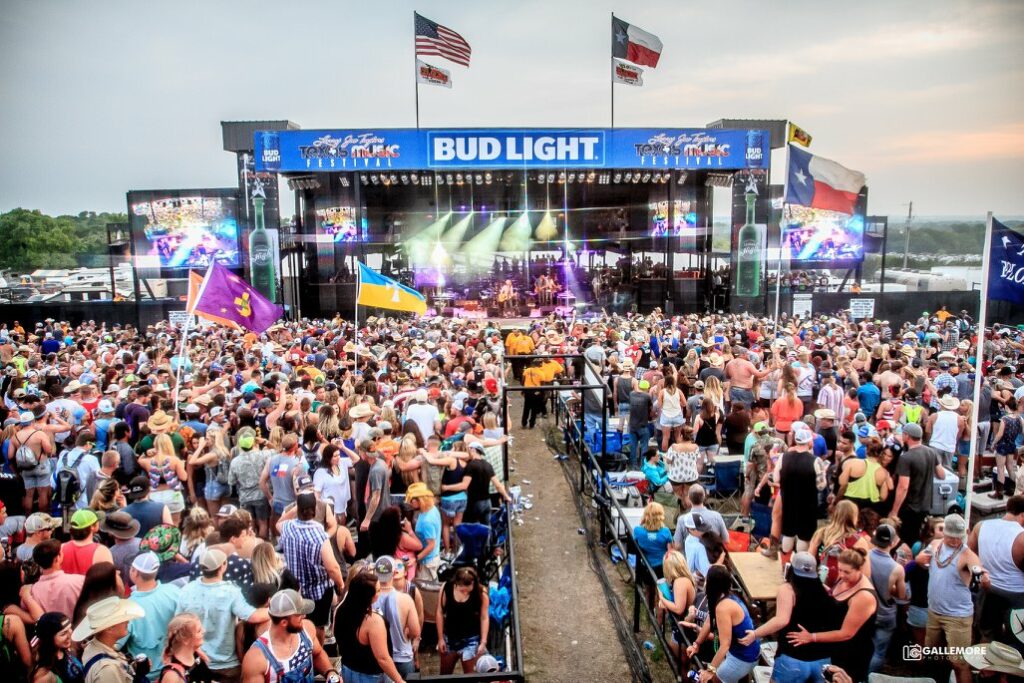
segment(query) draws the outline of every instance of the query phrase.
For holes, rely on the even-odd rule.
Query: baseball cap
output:
[[[374,567],[374,571],[377,576],[379,581],[383,583],[390,583],[393,579],[397,564],[392,556],[382,556],[376,560]]]
[[[903,426],[903,434],[908,437],[919,440],[923,437],[923,431],[920,425],[913,423],[909,423]]]
[[[129,483],[129,487],[126,496],[130,500],[137,500],[149,493],[151,484],[148,477],[144,475],[140,475],[133,478]]]
[[[160,567],[160,561],[158,556],[152,552],[143,552],[136,556],[131,565],[132,568],[141,573],[146,574],[153,574],[157,573]]]
[[[61,523],[48,514],[40,512],[37,512],[30,515],[25,522],[25,531],[30,534],[39,532],[48,529],[56,528]]]
[[[892,425],[886,420],[879,420],[876,424],[876,428],[880,430],[885,429],[892,429]]]
[[[273,617],[285,617],[295,615],[306,615],[311,613],[314,608],[314,602],[311,600],[303,599],[299,593],[292,589],[287,589],[276,592],[271,598],[269,606],[269,614]]]
[[[964,539],[967,537],[967,527],[964,518],[958,514],[948,514],[944,519],[944,526],[943,535],[946,537]]]
[[[301,491],[305,489],[310,489],[313,487],[313,483],[312,478],[308,475],[304,474],[297,477],[295,483],[297,491]]]
[[[225,504],[219,507],[216,517],[223,518],[229,517],[233,515],[238,511],[238,507],[232,504]]]
[[[802,428],[797,428],[793,430],[793,437],[796,444],[806,444],[812,442],[815,435],[805,426]]]
[[[469,449],[474,449],[482,453],[485,453],[485,448],[482,443],[478,442],[474,442],[469,445]]]
[[[790,565],[793,572],[796,576],[804,578],[815,579],[819,578],[817,571],[817,563],[813,555],[807,552],[798,552],[793,554],[790,560]]]
[[[215,406],[208,412],[211,418],[220,416],[224,413],[224,409],[219,406]]]
[[[893,541],[896,536],[895,528],[888,524],[881,524],[876,529],[872,537],[873,544],[882,548],[888,547]]]
[[[769,423],[765,421],[762,421],[755,423],[753,429],[755,433],[762,433],[767,432],[771,430]]]
[[[500,664],[494,656],[489,654],[485,654],[478,659],[475,666],[475,672],[480,673],[488,673],[501,671]]]
[[[72,515],[70,522],[71,528],[79,530],[87,529],[95,524],[99,521],[95,512],[87,508],[78,510]]]
[[[204,571],[211,572],[216,570],[225,564],[227,558],[224,552],[216,548],[207,548],[200,558],[199,563],[200,568]]]

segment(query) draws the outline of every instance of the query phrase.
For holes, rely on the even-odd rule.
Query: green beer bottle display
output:
[[[274,271],[274,255],[272,251],[272,242],[265,228],[264,207],[265,199],[257,197],[252,199],[254,207],[255,219],[255,227],[249,237],[250,276],[252,286],[271,302],[276,304],[276,275]]]
[[[738,244],[737,261],[735,269],[736,285],[736,295],[742,297],[758,297],[761,293],[761,261],[763,246],[761,232],[755,224],[755,207],[756,195],[748,192],[745,196],[746,204],[746,219],[738,234]]]

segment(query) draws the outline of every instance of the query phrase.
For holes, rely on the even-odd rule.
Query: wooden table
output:
[[[736,576],[750,601],[759,604],[764,619],[767,603],[773,601],[777,598],[778,590],[783,583],[782,568],[778,560],[773,560],[763,556],[759,551],[745,552],[729,553],[728,557],[735,571]]]

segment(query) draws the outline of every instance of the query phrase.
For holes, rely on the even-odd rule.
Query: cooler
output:
[[[632,537],[632,533],[634,528],[639,525],[643,515],[644,508],[640,507],[632,508],[622,508],[623,519],[619,515],[619,508],[612,507],[611,512],[611,518],[612,526],[611,533],[617,538],[627,538]]]
[[[946,479],[933,478],[933,490],[932,507],[929,514],[936,516],[944,516],[950,513],[950,508],[957,504],[957,499],[959,483],[959,476],[954,472],[945,469]]]

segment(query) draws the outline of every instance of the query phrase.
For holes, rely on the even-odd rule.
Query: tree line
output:
[[[22,274],[38,269],[60,269],[103,266],[107,265],[107,223],[127,223],[127,215],[122,213],[98,213],[84,210],[77,215],[48,216],[39,211],[19,208],[0,214],[0,268],[11,269]]]

